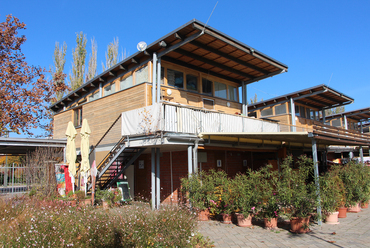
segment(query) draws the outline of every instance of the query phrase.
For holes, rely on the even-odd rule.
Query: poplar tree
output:
[[[97,70],[97,44],[95,40],[95,38],[91,39],[91,52],[90,57],[88,63],[88,70],[86,76],[86,82],[90,80],[96,76]]]
[[[72,90],[76,90],[78,88],[83,84],[84,80],[85,69],[86,51],[86,35],[81,31],[82,32],[75,34],[77,35],[76,40],[76,48],[72,50],[73,59],[72,66],[72,74],[71,72],[69,76],[70,84]]]
[[[109,43],[109,44],[107,48],[107,52],[105,54],[106,60],[106,64],[102,63],[103,71],[107,70],[108,69],[114,65],[118,63],[119,57],[118,53],[119,49],[119,42],[118,37],[116,38],[114,38],[113,42]]]
[[[54,64],[54,69],[52,73],[53,80],[56,85],[62,85],[66,86],[65,81],[66,74],[64,74],[64,70],[66,59],[65,59],[67,48],[67,46],[65,42],[63,42],[63,46],[59,47],[59,42],[56,42],[54,52],[53,58]],[[68,89],[64,88],[60,88],[60,86],[55,93],[56,97],[56,100],[60,100],[64,95],[64,92]]]

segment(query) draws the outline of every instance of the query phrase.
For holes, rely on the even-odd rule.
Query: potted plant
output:
[[[108,208],[113,206],[115,195],[113,191],[109,189],[105,190],[101,190],[97,189],[96,191],[96,195],[95,199],[99,204],[101,203],[104,209],[108,209]]]
[[[291,156],[288,156],[284,161],[281,167],[280,179],[277,184],[277,189],[279,196],[279,201],[286,210],[287,217],[289,217],[291,225],[291,232],[298,233],[305,233],[309,231],[309,221],[311,213],[313,213],[317,205],[317,199],[316,186],[313,180],[313,160],[304,156],[300,156],[297,161],[298,169],[293,170],[291,167],[293,160]]]
[[[339,224],[338,219],[339,212],[338,208],[342,206],[344,202],[345,192],[344,185],[341,179],[338,174],[338,169],[334,166],[330,171],[320,176],[320,195],[322,212],[325,217],[325,222],[328,224]]]
[[[348,207],[348,212],[354,212],[356,213],[361,211],[360,205],[361,201],[365,199],[364,197],[365,195],[363,191],[363,184],[362,180],[363,174],[362,165],[354,161],[351,161],[342,168],[340,172],[341,174],[341,178],[344,184],[346,192],[346,204]]]
[[[85,195],[85,191],[82,191],[80,190],[75,192],[76,198],[77,200],[79,205],[84,206],[90,205],[92,204],[91,202],[91,198],[90,198]]]

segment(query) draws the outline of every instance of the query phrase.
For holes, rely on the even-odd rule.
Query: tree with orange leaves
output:
[[[27,64],[25,57],[21,50],[22,45],[26,40],[26,36],[17,34],[19,31],[26,29],[25,24],[15,17],[8,15],[5,22],[0,23],[0,121],[0,136],[3,131],[12,131],[32,135],[31,128],[42,127],[50,131],[50,124],[49,126],[50,117],[46,106],[55,98],[56,93],[66,86],[63,84],[53,82],[61,82],[55,79],[48,81],[45,77],[45,69]],[[62,77],[65,75],[58,75]]]

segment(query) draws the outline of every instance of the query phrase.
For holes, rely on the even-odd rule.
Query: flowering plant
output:
[[[258,213],[259,217],[263,218],[267,218],[269,221],[273,218],[278,218],[280,214],[280,208],[277,196],[274,192],[273,194],[269,199],[262,207],[260,212]]]

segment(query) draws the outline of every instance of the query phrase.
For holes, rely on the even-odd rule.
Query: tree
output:
[[[91,40],[91,52],[90,57],[88,63],[88,70],[86,76],[86,82],[95,77],[97,72],[97,44],[94,38],[92,39]]]
[[[325,115],[328,116],[337,114],[345,112],[345,106],[339,106],[337,107],[325,110]]]
[[[78,88],[83,84],[84,80],[85,69],[86,51],[86,35],[82,34],[84,33],[82,32],[76,34],[76,48],[72,50],[73,57],[72,68],[72,74],[71,72],[69,76],[71,89],[75,90]]]
[[[0,131],[13,131],[18,133],[22,132],[27,134],[32,135],[30,128],[35,128],[43,125],[47,117],[47,106],[51,101],[56,90],[57,86],[53,81],[47,81],[45,78],[45,69],[27,64],[25,57],[21,50],[22,44],[26,41],[26,37],[17,33],[26,29],[25,24],[15,17],[8,15],[5,22],[0,23],[0,116],[1,121],[0,126]]]
[[[119,42],[118,37],[116,38],[114,38],[113,42],[112,42],[108,45],[106,54],[105,55],[106,59],[106,63],[105,67],[103,63],[102,62],[103,71],[107,70],[108,69],[114,65],[118,63],[119,57],[118,53],[119,47]]]
[[[65,57],[67,49],[67,46],[65,42],[64,42],[62,47],[59,47],[59,42],[56,42],[55,46],[53,59],[55,68],[52,72],[53,81],[58,85],[61,86],[66,86],[65,82],[65,78],[66,76],[63,71],[64,71],[65,63],[66,62]],[[62,87],[58,87],[58,90],[55,92],[56,96],[56,100],[60,100],[64,95],[64,92],[70,89]]]
[[[255,94],[254,98],[250,98],[250,104],[253,104],[258,102],[257,94]],[[263,99],[262,97],[260,101],[263,101]]]

